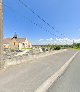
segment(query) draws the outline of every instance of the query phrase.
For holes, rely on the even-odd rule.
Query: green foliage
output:
[[[76,46],[78,48],[80,48],[80,43],[77,43]]]
[[[78,44],[73,45],[73,48],[78,49],[80,49],[80,43],[76,43]]]
[[[16,50],[12,49],[11,48],[11,52],[14,52]]]
[[[55,45],[54,50],[60,50],[62,48],[60,46],[56,46]]]
[[[22,48],[22,50],[32,50],[32,48]]]
[[[48,47],[47,47],[49,51],[54,50],[54,45],[48,45]]]
[[[42,50],[44,53],[46,51],[44,47],[43,46]]]
[[[45,45],[47,46],[43,46],[42,49],[43,52],[55,50],[60,50],[61,48],[61,46],[59,45]]]

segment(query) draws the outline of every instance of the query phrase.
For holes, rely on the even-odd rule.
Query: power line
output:
[[[40,15],[39,15],[32,9],[26,4],[21,0],[18,1],[27,8],[34,14],[42,21],[47,24],[47,26],[55,30],[54,27],[53,27],[47,22],[42,18],[41,17]]]
[[[48,30],[44,28],[38,24],[30,20],[29,20],[31,23],[38,27],[42,30],[43,30],[48,33],[58,38],[60,38],[60,37],[54,34]]]
[[[50,33],[51,35],[55,35],[54,36],[59,38],[60,37],[56,35],[51,32],[48,31],[50,30],[45,30],[44,28],[45,31]],[[12,8],[8,6],[9,5],[3,4],[10,9]],[[34,23],[32,24],[34,24],[39,27],[38,24]],[[40,27],[41,29],[43,28],[41,27]],[[45,22],[44,19],[43,21]],[[47,24],[49,25],[48,22]],[[38,16],[39,18],[39,15]],[[27,17],[27,19],[28,19],[28,18]],[[31,22],[31,21],[30,20],[30,22]]]
[[[50,35],[54,36],[58,38],[61,38],[48,30],[44,28],[38,24],[34,22],[25,16],[22,16],[26,19],[30,21],[28,22],[31,22],[33,24],[37,27],[38,27],[42,30],[50,34]],[[8,6],[9,5],[3,4],[12,11],[14,9],[10,9],[12,8]],[[14,10],[13,12],[15,12]],[[17,13],[18,13],[18,12],[17,11]]]
[[[30,22],[41,29],[42,30],[43,30],[51,35],[56,36],[54,37],[60,38],[60,37],[54,34],[48,30],[44,28],[38,24],[34,22],[28,18],[24,16],[25,19],[29,20],[29,22]],[[12,8],[5,4],[4,5],[11,10],[13,10]],[[16,11],[14,11],[14,12],[15,12]]]
[[[21,0],[18,1],[22,4],[22,5],[28,9],[35,15],[44,23],[50,28],[54,31],[57,31],[55,32],[59,33],[59,31],[55,30],[56,29],[47,22],[39,15],[30,7],[25,3]],[[61,32],[60,35],[65,37]]]

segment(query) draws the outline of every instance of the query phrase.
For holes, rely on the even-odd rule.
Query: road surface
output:
[[[79,53],[70,65],[69,67],[64,74],[64,75],[59,78],[55,83],[55,84],[50,87],[47,92],[80,92],[80,53]]]
[[[33,92],[45,81],[50,77],[58,70],[59,70],[62,65],[73,56],[73,54],[77,51],[72,50],[68,50],[68,51],[60,53],[53,55],[52,55],[45,57],[37,59],[35,59],[35,61],[30,62],[32,63],[26,63],[10,67],[5,71],[1,71],[0,74],[0,92]]]

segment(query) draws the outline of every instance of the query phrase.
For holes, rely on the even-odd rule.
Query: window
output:
[[[15,43],[14,41],[14,45],[15,47]]]
[[[24,42],[23,45],[25,45]]]

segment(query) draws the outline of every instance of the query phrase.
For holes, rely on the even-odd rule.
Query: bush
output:
[[[42,51],[45,52],[46,51],[45,48],[42,48]]]
[[[47,51],[48,51],[47,47],[46,50]]]
[[[56,46],[55,45],[54,50],[60,50],[62,48],[60,46]]]
[[[14,52],[16,50],[12,49],[11,48],[11,52]]]

